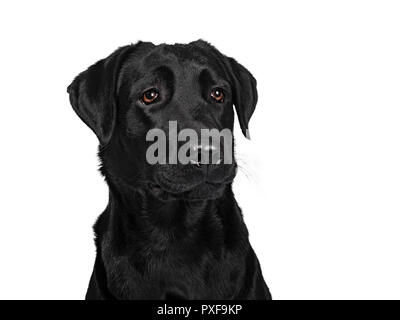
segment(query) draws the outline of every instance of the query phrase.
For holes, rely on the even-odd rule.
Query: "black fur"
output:
[[[233,129],[234,115],[232,106],[234,105],[244,135],[257,101],[256,81],[247,70],[233,59],[226,57],[206,42],[200,40],[189,44],[161,45],[141,42],[120,48],[108,57],[98,62],[77,76],[68,88],[71,104],[78,115],[95,133],[100,141],[99,156],[102,165],[101,170],[109,187],[109,204],[95,224],[97,255],[86,298],[91,299],[271,299],[270,294],[262,275],[258,260],[249,243],[247,230],[230,185],[236,173],[236,163],[215,165],[151,165],[146,162],[145,155],[149,142],[144,141],[147,131],[152,128],[166,128],[168,120],[176,120],[180,128],[192,128],[198,132],[201,128]],[[147,106],[140,102],[141,93],[151,87],[158,87],[161,99],[153,105]],[[217,104],[208,97],[210,89],[216,86],[224,88],[225,102]]]

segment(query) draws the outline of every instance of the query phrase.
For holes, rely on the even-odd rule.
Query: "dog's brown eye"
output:
[[[143,93],[142,97],[141,99],[144,104],[150,104],[156,101],[159,95],[158,91],[155,89],[150,89]]]
[[[211,92],[211,96],[215,101],[220,103],[224,101],[224,93],[222,89],[218,88],[213,88]]]

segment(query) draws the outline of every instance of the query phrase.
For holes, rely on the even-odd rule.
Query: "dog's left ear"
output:
[[[111,137],[115,123],[116,113],[116,96],[118,76],[121,65],[133,45],[129,45],[124,47],[119,48],[106,58],[99,61],[77,76],[67,89],[72,107],[77,114],[83,121],[97,136],[102,146],[108,143]]]
[[[233,102],[239,121],[242,131],[246,138],[250,139],[250,133],[249,135],[248,125],[251,117],[255,109],[257,102],[258,98],[257,89],[257,84],[256,80],[250,72],[244,67],[233,59],[234,58],[227,57],[227,67],[228,71],[233,87]]]

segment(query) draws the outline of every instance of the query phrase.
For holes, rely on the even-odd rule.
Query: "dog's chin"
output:
[[[173,184],[162,182],[149,184],[149,189],[152,195],[158,199],[162,201],[170,201],[179,200],[194,201],[203,200],[218,199],[223,195],[226,185],[222,183],[216,184],[203,181],[199,183],[181,184]]]
[[[191,172],[190,177],[184,177],[164,172],[157,172],[150,181],[148,179],[147,186],[150,194],[160,200],[164,201],[183,200],[192,201],[216,199],[220,198],[224,193],[227,186],[231,184],[236,174],[236,166],[232,166],[231,170],[227,170],[225,174],[221,174],[208,175],[204,175],[204,172],[198,171]]]

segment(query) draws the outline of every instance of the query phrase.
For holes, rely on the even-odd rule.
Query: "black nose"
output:
[[[198,166],[208,164],[219,164],[221,163],[221,159],[219,153],[219,148],[211,144],[201,144],[199,145],[193,145],[192,147],[192,151],[194,155],[190,161],[190,163]]]

